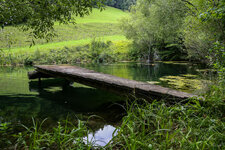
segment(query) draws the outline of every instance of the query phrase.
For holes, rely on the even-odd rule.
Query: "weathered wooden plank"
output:
[[[198,97],[195,95],[175,90],[168,88],[166,88],[161,86],[149,84],[148,83],[131,80],[118,77],[112,75],[95,72],[95,71],[82,68],[76,66],[56,65],[41,65],[39,66],[35,66],[37,72],[42,73],[40,74],[45,74],[48,76],[64,78],[68,80],[76,82],[93,87],[107,90],[119,93],[130,94],[135,95],[135,96],[147,99],[160,99],[164,98],[165,99],[182,100],[187,99],[191,97]]]

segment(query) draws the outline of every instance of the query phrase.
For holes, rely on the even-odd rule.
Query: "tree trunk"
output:
[[[149,48],[148,51],[148,58],[147,63],[153,63],[154,61],[154,53],[152,49],[151,43],[150,41],[148,48]]]

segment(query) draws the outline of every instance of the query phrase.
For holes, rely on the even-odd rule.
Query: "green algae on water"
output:
[[[191,92],[205,88],[206,83],[209,83],[209,81],[204,80],[200,79],[199,80],[197,75],[187,74],[183,74],[185,75],[177,76],[165,76],[160,78],[160,81],[169,86],[173,88],[187,92]]]

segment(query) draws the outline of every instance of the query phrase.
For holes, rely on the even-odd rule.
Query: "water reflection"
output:
[[[121,63],[109,65],[93,64],[80,64],[81,67],[83,67],[94,70],[98,72],[115,75],[116,76],[129,79],[141,81],[159,81],[159,78],[170,75],[171,76],[178,76],[182,74],[195,74],[199,73],[195,70],[198,68],[201,68],[201,66],[194,65],[190,64],[182,64],[184,63],[178,64],[170,64],[158,62],[158,63],[151,64],[137,63]]]
[[[85,143],[88,144],[86,143],[91,143],[95,146],[104,146],[108,144],[113,137],[114,136],[116,136],[118,131],[117,132],[116,128],[110,125],[107,125],[105,126],[101,129],[100,129],[94,133],[92,133],[88,134],[88,136],[84,138]]]

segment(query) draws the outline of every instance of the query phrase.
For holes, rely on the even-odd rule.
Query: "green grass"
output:
[[[83,46],[88,44],[92,41],[94,37],[93,38],[89,38],[78,40],[66,41],[51,43],[42,44],[38,44],[34,46],[30,47],[29,46],[23,47],[13,48],[9,50],[9,49],[2,50],[6,53],[22,54],[23,53],[33,53],[37,50],[41,52],[46,52],[50,50],[54,50],[61,49],[65,47],[70,47]],[[98,37],[97,39],[104,41],[127,41],[125,37],[126,36],[120,35],[113,35],[115,36],[110,36]]]
[[[11,136],[10,137],[8,133],[7,135],[6,133],[13,129],[11,128],[10,130],[10,123],[6,123],[2,124],[0,123],[0,135],[4,135],[4,140],[9,141],[5,143],[3,142],[5,141],[0,140],[0,147],[2,148],[6,148],[13,147],[16,149],[27,149],[31,150],[50,149],[61,149],[59,150],[68,149],[91,149],[92,145],[92,143],[85,144],[83,141],[83,137],[87,136],[88,132],[87,127],[82,121],[78,120],[74,121],[77,123],[73,123],[67,120],[59,122],[57,126],[53,125],[50,127],[46,127],[46,123],[47,119],[46,119],[41,122],[37,121],[32,118],[33,125],[30,127],[21,124],[20,127],[20,133],[16,134],[12,134],[12,132],[10,132]],[[10,146],[10,144],[13,140],[16,143]],[[5,139],[6,136],[9,139]],[[2,131],[8,131],[6,132],[1,132]]]
[[[90,15],[83,18],[80,18],[80,17],[76,19],[76,21],[78,24],[81,23],[118,23],[119,19],[121,19],[121,17],[125,17],[129,15],[128,13],[122,11],[122,10],[110,7],[106,7],[106,9],[102,11],[95,9],[94,8],[92,14],[90,14]]]
[[[224,112],[225,108],[225,89],[223,85],[216,84],[212,86],[207,94],[204,95],[205,100],[200,103],[194,99],[185,104],[179,103],[170,106],[166,101],[155,101],[152,103],[142,100],[138,100],[127,103],[127,114],[123,119],[121,125],[117,128],[118,134],[110,141],[112,142],[104,147],[99,147],[96,149],[125,149],[129,150],[144,149],[167,149],[186,150],[225,149],[225,116]],[[20,149],[40,149],[44,148],[55,149],[94,149],[93,145],[89,144],[85,145],[82,138],[87,135],[89,131],[88,132],[87,124],[76,119],[72,119],[71,122],[75,122],[75,124],[71,124],[70,122],[66,121],[59,123],[58,126],[52,126],[47,130],[41,128],[45,123],[41,122],[39,124],[33,120],[33,126],[29,127],[23,126],[27,129],[21,133],[21,129],[16,132],[8,132],[13,130],[14,127],[9,124],[5,123],[0,124],[0,135],[9,142],[0,141],[0,145],[2,144],[3,148],[16,147]]]
[[[67,41],[55,43],[50,43],[42,45],[37,45],[33,47],[15,48],[16,49],[6,50],[0,51],[0,65],[21,65],[44,64],[67,64],[82,63],[99,62],[106,63],[124,60],[128,60],[129,58],[128,51],[131,43],[122,36],[111,36],[107,37],[92,39],[88,39],[73,41]]]
[[[106,40],[115,40],[115,36],[120,37],[118,36],[122,36],[118,23],[118,20],[123,17],[129,15],[127,12],[124,12],[118,9],[110,7],[107,7],[106,9],[101,12],[97,9],[93,9],[93,13],[88,16],[82,17],[84,18],[77,17],[76,20],[76,24],[75,25],[71,24],[66,25],[62,24],[60,26],[57,22],[54,27],[56,32],[58,36],[54,37],[53,40],[48,43],[46,43],[46,41],[42,39],[37,39],[35,40],[37,47],[39,44],[44,45],[42,44],[47,44],[46,47],[51,46],[51,47],[56,47],[60,46],[60,47],[73,45],[74,41],[81,40],[76,43],[80,43],[82,44],[85,40],[87,41],[95,37],[105,37],[109,39]],[[22,32],[19,28],[11,27],[7,27],[1,32],[0,33],[0,48],[5,49],[9,49],[9,44],[13,51],[16,47],[18,50],[21,46],[23,49],[31,44],[31,37],[29,37],[29,32]],[[111,35],[112,39],[108,38],[110,37]],[[68,40],[68,43],[64,42]],[[53,46],[53,44],[57,45]]]
[[[205,96],[205,101],[201,103],[195,100],[190,100],[190,102],[186,104],[178,103],[174,105],[169,105],[165,102],[161,101],[162,102],[156,101],[152,103],[144,101],[140,102],[139,100],[128,105],[127,110],[128,115],[124,118],[121,127],[118,128],[118,134],[113,140],[113,144],[108,146],[117,149],[126,149],[130,150],[141,149],[169,149],[188,150],[192,149],[195,150],[202,149],[200,150],[209,149],[225,149],[225,116],[224,112],[225,108],[225,89],[223,85],[215,85],[210,88],[210,90]]]

